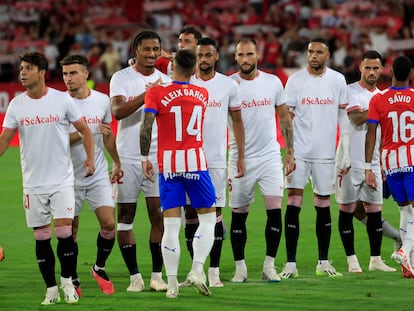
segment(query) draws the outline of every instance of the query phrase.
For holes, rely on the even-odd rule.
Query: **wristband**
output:
[[[365,170],[372,170],[372,163],[365,162]]]
[[[148,156],[141,155],[141,161],[143,162],[148,161]]]

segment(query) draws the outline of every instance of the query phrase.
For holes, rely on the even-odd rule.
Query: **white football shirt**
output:
[[[365,170],[365,143],[367,128],[367,123],[357,126],[351,122],[351,142],[350,146],[351,158],[351,167],[356,169]],[[349,103],[347,109],[348,112],[358,109],[359,110],[364,111],[368,110],[370,99],[381,90],[376,87],[372,92],[366,88],[361,86],[360,82],[356,82],[348,85],[348,95]],[[381,139],[381,134],[380,125],[377,128],[377,138],[372,160],[372,165],[380,165],[379,158],[379,151]]]
[[[191,78],[190,83],[206,88],[209,94],[208,103],[204,117],[203,132],[203,145],[205,152],[208,165],[209,168],[226,168],[227,138],[227,133],[228,115],[231,110],[235,111],[241,109],[241,104],[239,96],[237,83],[232,79],[220,73],[215,72],[215,76],[211,79],[206,81],[195,75]]]
[[[3,124],[4,128],[17,130],[19,135],[20,143],[20,153],[24,192],[28,194],[34,194],[49,193],[52,189],[74,185],[74,179],[73,168],[70,156],[70,146],[69,142],[70,122],[74,123],[82,118],[82,115],[68,94],[49,87],[47,90],[47,94],[39,99],[34,99],[28,96],[25,92],[12,99],[8,107]]]
[[[146,91],[146,84],[156,82],[160,77],[163,83],[167,83],[171,81],[169,77],[156,69],[152,74],[146,76],[136,71],[132,65],[115,73],[112,77],[110,83],[110,97],[119,96],[124,96],[128,102]],[[141,155],[139,138],[141,125],[144,115],[143,105],[133,113],[118,122],[118,130],[116,139],[118,152],[122,163],[139,164]],[[157,163],[157,127],[155,121],[152,130],[151,148],[150,149],[149,158],[153,164]]]
[[[347,87],[344,75],[327,67],[324,74],[320,76],[311,75],[305,67],[289,76],[285,89],[287,100],[287,104],[294,113],[293,124],[293,130],[295,158],[303,159],[309,161],[322,161],[327,160],[332,161],[335,157],[339,109],[345,109],[348,103],[347,94]]]
[[[240,77],[239,72],[229,76],[239,84],[239,95],[241,100],[242,112],[242,116],[245,132],[245,161],[258,159],[265,160],[276,157],[280,157],[280,144],[277,142],[276,131],[275,107],[286,103],[283,90],[283,85],[278,77],[259,70],[257,76],[251,80],[247,80]],[[229,128],[229,159],[232,161],[237,161],[237,148],[232,129],[233,128]]]
[[[85,178],[85,170],[83,166],[87,156],[81,140],[72,145],[71,146],[71,157],[74,168],[75,180],[75,186],[85,187],[98,183],[103,180],[106,185],[109,178],[108,169],[108,164],[104,152],[103,136],[98,128],[101,123],[110,124],[112,120],[109,97],[105,94],[91,89],[89,96],[83,99],[72,98],[84,117],[93,134],[94,140],[94,153],[95,173],[91,176]],[[76,131],[76,130],[72,125],[71,132]]]

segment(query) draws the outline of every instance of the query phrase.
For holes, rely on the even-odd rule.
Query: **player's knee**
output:
[[[114,239],[115,235],[115,230],[113,227],[111,230],[107,230],[103,229],[100,230],[100,235],[105,239],[110,240]]]
[[[72,226],[71,226],[65,225],[67,226],[63,226],[55,227],[55,229],[56,237],[64,239],[69,237],[72,236]]]
[[[193,219],[197,219],[198,217],[196,210],[189,205],[186,205],[184,208],[185,212],[185,216],[186,220]]]
[[[250,205],[249,207],[249,205],[245,205],[247,206],[244,206],[236,208],[232,208],[232,212],[236,214],[245,214],[249,212]]]
[[[280,196],[264,196],[264,201],[266,210],[268,210],[281,209],[282,201],[282,197]]]
[[[47,228],[43,228],[35,229],[34,231],[34,235],[35,239],[39,241],[43,241],[46,240],[51,239],[52,235],[52,231],[51,227],[45,227]]]
[[[303,196],[299,195],[290,195],[292,196],[288,196],[287,201],[287,205],[293,206],[300,207],[302,206],[303,198]]]
[[[348,204],[339,204],[339,210],[347,213],[354,213],[354,212],[356,208],[356,203],[352,203]]]
[[[132,231],[133,229],[133,223],[118,223],[117,226],[117,231]]]
[[[118,204],[118,222],[121,223],[133,223],[135,216],[136,210],[136,206],[131,204],[123,205]]]
[[[314,198],[314,205],[321,208],[325,208],[330,206],[330,196],[324,196],[316,195]]]
[[[365,208],[366,213],[373,213],[380,212],[381,210],[381,205],[379,204],[367,204],[366,203]]]

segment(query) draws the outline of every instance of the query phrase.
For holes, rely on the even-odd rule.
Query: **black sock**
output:
[[[139,271],[136,256],[136,244],[130,245],[132,244],[127,244],[125,245],[121,245],[120,248],[121,253],[128,270],[130,275],[133,275],[139,273]]]
[[[220,260],[221,256],[222,247],[224,236],[224,229],[223,222],[221,221],[216,223],[215,228],[215,236],[213,246],[210,252],[210,267],[219,267]]]
[[[187,248],[190,254],[191,258],[193,258],[193,247],[192,242],[193,244],[193,238],[196,231],[198,229],[199,223],[194,223],[196,224],[185,224],[185,236]]]
[[[299,214],[301,209],[302,208],[290,205],[287,205],[285,216],[285,238],[287,257],[287,262],[296,262],[296,253],[300,227],[299,222]]]
[[[36,256],[38,265],[42,276],[45,282],[47,287],[52,287],[57,285],[56,281],[55,272],[55,258],[51,244],[51,238],[46,240],[36,240],[35,249],[36,247]]]
[[[102,237],[100,233],[98,233],[97,242],[97,252],[96,265],[99,267],[105,267],[106,261],[110,254],[113,248],[115,242],[115,238],[113,238],[109,240]]]
[[[282,228],[281,213],[281,209],[275,209],[271,210],[267,210],[267,220],[265,232],[266,246],[266,255],[275,258],[279,245],[281,237]]]
[[[322,207],[315,206],[317,214],[316,221],[316,233],[318,241],[318,250],[319,260],[328,260],[328,254],[331,235],[331,219],[330,208],[328,207],[320,208]]]
[[[366,226],[369,239],[371,256],[380,256],[381,252],[381,247],[383,232],[381,211],[377,212],[369,213],[366,213],[367,217],[367,226]]]
[[[346,256],[348,256],[355,255],[354,242],[354,234],[353,219],[354,213],[348,213],[340,210],[339,213],[338,227],[340,235],[345,252]]]
[[[231,242],[233,253],[234,259],[235,261],[245,259],[245,254],[244,254],[246,242],[247,241],[246,220],[249,213],[238,213],[232,212],[231,233]]]
[[[76,264],[75,257],[75,250],[74,241],[72,236],[65,238],[58,238],[57,249],[57,255],[60,261],[61,267],[61,276],[65,278],[71,277],[76,269],[75,262]]]
[[[149,243],[152,259],[152,272],[162,272],[163,259],[162,256],[161,247],[161,243],[156,243],[149,241]]]
[[[78,255],[79,251],[78,250],[78,244],[75,240],[74,242],[74,258],[75,264],[74,262],[75,268],[75,269],[72,275],[72,280],[74,280],[78,279],[77,269]]]

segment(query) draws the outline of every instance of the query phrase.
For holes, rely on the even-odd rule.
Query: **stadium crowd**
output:
[[[414,47],[414,0],[393,1],[389,0],[356,1],[326,0],[311,1],[305,0],[267,0],[259,1],[253,0],[193,1],[189,0],[169,1],[94,0],[86,2],[79,0],[51,0],[39,2],[28,0],[5,0],[0,5],[0,81],[16,80],[17,56],[24,50],[39,50],[45,53],[50,63],[51,78],[60,79],[58,62],[69,54],[82,53],[88,56],[96,82],[108,81],[113,73],[126,65],[131,54],[130,43],[133,36],[142,29],[154,29],[161,35],[164,50],[175,51],[178,32],[184,25],[194,24],[200,28],[203,34],[218,40],[221,56],[217,65],[219,72],[228,73],[235,71],[234,52],[236,43],[242,35],[255,37],[262,55],[258,65],[263,69],[274,72],[285,81],[289,72],[306,65],[305,46],[309,39],[317,35],[328,40],[332,54],[330,66],[339,70],[346,76],[348,83],[359,79],[358,66],[362,50],[373,49],[381,53],[386,60],[384,75],[387,75],[392,60],[401,50],[410,55]]]

